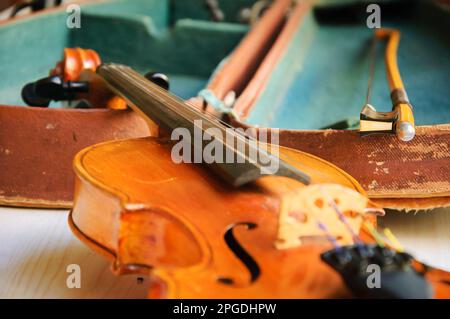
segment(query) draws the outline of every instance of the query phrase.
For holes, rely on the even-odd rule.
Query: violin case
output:
[[[262,130],[280,127],[280,144],[320,156],[344,169],[359,181],[370,197],[385,207],[410,210],[448,206],[450,201],[450,121],[448,93],[449,67],[448,8],[438,1],[423,2],[381,1],[383,25],[398,28],[402,33],[399,54],[399,64],[416,116],[416,136],[411,142],[401,142],[395,136],[379,135],[360,137],[353,124],[364,102],[369,68],[369,44],[373,33],[365,25],[365,3],[360,1],[305,1],[275,0],[258,21],[250,26],[238,22],[236,18],[243,7],[251,7],[254,1],[218,1],[226,19],[221,22],[209,22],[209,14],[198,0],[181,1],[138,0],[132,2],[116,0],[89,4],[82,7],[82,29],[65,29],[66,15],[64,9],[56,9],[3,23],[0,27],[0,64],[4,71],[0,86],[0,129],[0,204],[19,206],[66,207],[71,205],[73,187],[72,158],[82,148],[105,140],[145,136],[150,133],[143,120],[131,112],[102,109],[87,109],[30,108],[21,106],[20,91],[24,84],[47,73],[59,59],[64,47],[82,47],[96,50],[104,61],[127,64],[141,72],[151,69],[167,73],[171,81],[171,91],[208,112],[221,116],[230,116],[234,126],[255,126]],[[376,65],[373,93],[374,104],[388,107],[390,102],[381,53]],[[47,32],[32,32],[44,28]]]
[[[129,65],[141,72],[152,70],[163,71],[170,77],[170,90],[182,98],[194,97],[207,83],[210,76],[221,61],[233,50],[249,29],[248,25],[239,22],[239,11],[253,5],[253,0],[220,1],[220,7],[224,14],[224,20],[220,22],[210,21],[210,14],[202,0],[108,0],[104,1],[78,1],[81,6],[81,28],[70,29],[66,27],[67,12],[65,7],[52,8],[26,16],[0,22],[0,67],[2,71],[0,81],[0,204],[14,206],[47,207],[70,207],[72,203],[74,180],[72,161],[76,153],[87,146],[108,140],[148,136],[150,132],[145,122],[133,112],[104,109],[86,109],[62,108],[55,104],[48,108],[26,107],[21,97],[21,90],[25,84],[46,76],[61,58],[65,47],[82,47],[96,50],[104,62],[115,62]]]

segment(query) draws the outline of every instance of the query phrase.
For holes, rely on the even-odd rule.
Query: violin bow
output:
[[[413,108],[409,101],[399,70],[397,60],[397,55],[400,38],[400,31],[393,29],[377,29],[375,33],[371,71],[366,102],[360,113],[360,135],[364,136],[376,133],[381,133],[396,134],[399,139],[403,141],[409,141],[413,139],[415,135],[415,128],[413,112]],[[385,54],[386,70],[389,86],[391,92],[392,112],[378,112],[373,106],[369,104],[372,81],[374,71],[375,49],[376,40],[385,39],[387,43]]]

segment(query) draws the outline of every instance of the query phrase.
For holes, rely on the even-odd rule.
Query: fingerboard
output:
[[[218,161],[206,160],[205,164],[229,183],[234,186],[240,186],[253,181],[267,174],[267,163],[276,164],[277,170],[271,175],[287,176],[295,179],[305,184],[309,184],[310,180],[309,176],[259,146],[255,140],[234,131],[218,119],[206,114],[184,102],[184,101],[150,81],[129,67],[117,64],[104,64],[97,68],[97,74],[102,77],[111,90],[126,101],[128,105],[144,117],[148,117],[163,129],[171,132],[176,129],[181,128],[187,129],[193,138],[199,131],[208,137],[201,139],[200,143],[191,142],[195,152],[202,154],[205,146],[213,141],[221,145],[223,149],[223,155],[232,153],[233,161],[224,160]],[[236,140],[243,144],[244,148],[237,147]],[[221,134],[211,134],[214,130]],[[257,154],[251,158],[249,154]]]

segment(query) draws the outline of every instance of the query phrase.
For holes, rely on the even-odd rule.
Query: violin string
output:
[[[226,129],[233,129],[233,135],[236,139],[237,142],[241,141],[249,147],[256,147],[257,150],[261,151],[263,150],[260,146],[262,143],[252,136],[245,134],[241,132],[231,125],[218,117],[210,113],[199,110],[196,106],[191,103],[187,103],[180,100],[181,103],[187,104],[190,108],[191,113],[194,113],[194,117],[196,114],[202,120],[207,119],[216,124],[218,128],[222,130],[222,132],[226,132]],[[177,111],[180,115],[184,115],[185,119],[192,120],[192,116],[189,115],[189,109],[188,112],[183,112],[188,108],[178,108]],[[242,154],[233,144],[233,150],[238,154],[249,160],[248,156],[246,154]],[[273,156],[274,155],[265,148],[264,151]],[[257,166],[261,166],[256,161]],[[252,144],[248,143],[250,142],[255,142]],[[222,141],[224,144],[226,143]]]
[[[317,227],[324,232],[325,235],[328,241],[332,243],[333,247],[337,250],[338,253],[342,253],[343,247],[339,243],[337,237],[331,232],[323,221],[314,216],[313,218],[316,220]],[[363,250],[363,246],[364,246],[362,242],[359,238],[353,231],[347,222],[343,224],[347,225],[358,248],[358,249]],[[336,201],[333,201],[334,205],[331,206],[335,207],[340,213],[340,210],[335,202]],[[326,194],[327,194],[325,190],[321,187],[321,191]],[[357,239],[358,238],[359,239],[355,240],[355,235]]]
[[[369,232],[375,240],[379,246],[384,247],[385,247],[385,243],[383,239],[379,234],[374,228],[372,225],[367,222],[364,222],[363,224],[364,226]]]
[[[366,104],[370,104],[375,73],[376,57],[376,50],[377,40],[375,36],[374,36],[371,42],[369,69],[369,73],[366,100]],[[347,229],[350,233],[354,241],[358,246],[362,246],[363,242],[358,234],[355,233],[351,227],[347,219],[341,211],[335,201],[328,197],[328,203],[337,214],[341,222],[343,222]],[[336,237],[331,233],[323,222],[319,221],[318,220],[317,225],[325,234],[328,241],[332,244],[335,249],[342,249],[338,242]],[[403,251],[403,247],[390,230],[387,227],[384,231],[385,236],[388,238],[392,245],[398,251]],[[385,247],[385,242],[376,230],[369,223],[365,222],[365,226],[377,242],[381,247]],[[235,129],[235,128],[215,115],[202,111],[203,115],[211,120],[220,124],[227,128]],[[302,163],[290,157],[283,154],[279,154],[279,158],[283,160],[290,160],[302,166]],[[247,139],[259,142],[256,138],[247,134],[242,134],[237,130],[238,135],[242,136]],[[192,107],[196,107],[189,103],[185,103]]]
[[[181,107],[175,109],[178,114],[188,120],[192,120],[192,113],[195,114],[201,118],[209,118],[211,122],[216,123],[224,127],[229,128],[233,128],[232,126],[215,116],[211,114],[199,111],[194,105],[188,103],[184,103],[190,106],[188,107]],[[359,237],[353,231],[347,222],[347,221],[333,200],[332,206],[338,214],[340,218],[351,232],[353,238],[356,243],[360,243],[361,241]],[[139,77],[132,75],[124,74],[125,78],[128,78],[128,81],[133,81],[138,86],[145,91],[147,86],[143,84],[149,84],[146,82],[141,82]],[[235,135],[236,137],[242,139],[255,141],[259,144],[257,139],[252,136],[246,135],[239,133]],[[296,162],[299,166],[303,164],[289,156],[281,154],[279,157],[280,159],[285,160],[282,158],[288,158],[292,161]],[[328,235],[327,236],[330,241],[335,245],[337,244],[337,241]],[[325,224],[321,223],[321,229],[324,229]],[[159,87],[155,89],[157,90],[163,91]]]
[[[342,247],[339,243],[337,237],[331,232],[323,221],[317,218],[317,216],[313,216],[314,220],[316,221],[316,225],[325,235],[325,236],[327,239],[338,252],[342,251]]]
[[[394,249],[399,252],[403,252],[404,250],[403,246],[401,244],[396,237],[389,228],[384,228],[383,230],[383,234],[382,234],[375,228],[369,223],[366,220],[363,224],[364,228],[369,232],[379,245],[383,247],[386,246],[392,247]]]
[[[191,113],[197,114],[201,118],[208,118],[212,123],[217,123],[223,127],[235,129],[228,123],[227,123],[216,116],[212,114],[200,111],[200,110],[190,103],[184,103],[189,106],[186,108],[182,107],[175,110],[182,116],[187,119],[192,119]],[[347,220],[334,201],[328,198],[329,203],[338,215],[341,221],[343,222],[347,229],[351,234],[353,239],[356,244],[360,244],[363,242],[360,238],[353,230],[350,226]],[[338,247],[337,239],[332,236],[330,232],[328,232],[326,227],[324,223],[319,222],[319,228],[323,230],[326,234],[329,241],[333,243],[333,246]],[[240,132],[235,130],[233,131],[238,133],[234,135],[238,138],[253,141],[259,144],[258,139],[251,136],[247,134],[243,134]],[[279,154],[279,158],[285,161],[286,158],[291,161],[295,162],[299,166],[305,166],[301,162],[287,155]],[[136,83],[140,78],[133,77]],[[267,151],[271,154],[273,152]],[[258,145],[257,148],[261,148]],[[318,173],[324,175],[320,172]]]
[[[355,243],[360,246],[364,243],[359,236],[353,230],[349,224],[347,219],[344,215],[340,210],[336,203],[327,195],[329,204],[334,210],[338,214],[339,218],[344,224],[349,232],[350,232]],[[337,238],[331,234],[324,223],[318,220],[317,224],[320,229],[326,234],[327,240],[331,242],[335,248],[342,248],[338,243]],[[229,128],[234,128],[228,123],[223,121],[214,115],[209,113],[204,112],[210,119],[215,120]],[[283,154],[279,154],[279,158],[285,161],[291,161],[295,163],[300,166],[304,166],[301,162],[295,159]],[[371,64],[371,75],[369,81],[369,85],[367,95],[367,101],[370,101],[370,91],[371,83],[373,79],[374,70],[374,58],[373,61]],[[372,53],[373,59],[375,55],[376,38],[375,40],[375,36],[372,45]],[[258,141],[253,136],[243,135],[245,138]],[[195,107],[195,106],[187,102],[191,107]],[[318,173],[323,176],[325,174]],[[321,190],[326,193],[324,189]]]
[[[404,252],[404,249],[402,245],[398,240],[396,237],[389,228],[385,228],[383,232],[384,232],[385,235],[393,245],[393,247],[395,247],[397,251],[402,252]]]
[[[258,144],[265,144],[264,142],[260,142],[258,138],[244,133],[235,129],[237,128],[233,126],[227,122],[222,120],[217,116],[207,112],[203,111],[202,112],[204,115],[213,121],[217,121],[219,124],[223,125],[228,128],[235,130],[236,134],[240,136]],[[296,159],[288,155],[278,152],[277,157],[283,161],[290,163],[296,164],[295,167],[299,169],[304,171],[310,168],[303,163]],[[325,180],[329,176],[321,172],[323,171],[314,170],[316,175],[321,177]],[[273,154],[269,146],[269,149],[265,148],[265,151],[273,155]],[[189,106],[197,109],[197,107],[191,103],[186,102]],[[272,143],[269,144],[272,145]],[[257,128],[252,128],[255,129]],[[276,145],[279,146],[281,145]]]
[[[286,155],[280,152],[278,156],[280,159],[286,162],[288,162],[295,163],[298,168],[303,171],[307,171],[308,167],[309,169],[310,167],[303,163],[299,161],[299,160],[288,155]],[[329,179],[329,175],[328,175],[324,173],[320,170],[314,169],[314,173],[316,177],[320,177],[324,180],[325,180]]]
[[[169,94],[170,97],[177,102],[185,105],[189,105],[189,107],[174,107],[171,104],[171,110],[188,121],[193,121],[196,115],[200,119],[205,119],[209,120],[209,126],[215,126],[223,131],[227,128],[231,128],[235,134],[233,134],[237,141],[237,142],[241,141],[250,148],[256,148],[256,150],[263,151],[271,156],[278,157],[278,159],[287,163],[295,163],[295,169],[302,170],[309,167],[292,157],[281,153],[274,155],[272,151],[266,147],[262,148],[261,146],[267,143],[260,142],[257,138],[236,129],[228,123],[209,113],[203,112],[193,105],[182,100],[173,94]],[[145,92],[149,89],[147,80],[142,79],[136,72],[121,72],[122,75],[126,81],[133,83]],[[152,89],[163,96],[167,95],[166,91],[160,87],[154,86]],[[247,154],[243,154],[233,145],[233,150],[239,155],[248,160],[250,160]],[[315,174],[323,179],[327,179],[328,176],[320,171],[315,170]],[[255,165],[261,167],[260,163],[256,162]]]
[[[277,157],[283,161],[288,162],[295,163],[297,168],[304,171],[307,167],[305,164],[294,158],[279,152]],[[204,113],[205,115],[211,119],[217,121],[221,124],[226,126],[227,128],[236,129],[235,127],[234,127],[228,123],[220,119],[216,116],[212,114],[205,112]],[[237,135],[242,136],[242,137],[247,139],[258,144],[263,144],[265,143],[261,142],[256,138],[252,136],[239,131],[236,131]],[[319,176],[321,176],[325,180],[328,176],[320,171],[315,170],[315,174]],[[269,152],[267,153],[273,154],[270,149],[265,151]],[[192,107],[196,107],[195,106],[189,103],[186,103]],[[259,145],[258,148],[260,148]]]
[[[228,149],[231,149],[235,155],[256,167],[262,172],[266,170],[262,163],[268,160],[277,162],[286,169],[295,174],[298,180],[306,185],[309,184],[310,177],[299,169],[283,161],[278,157],[260,147],[260,143],[255,139],[250,140],[240,134],[236,134],[236,131],[228,132],[220,123],[217,118],[210,120],[199,110],[190,106],[186,108],[186,104],[178,97],[173,94],[170,94],[165,90],[150,82],[135,71],[129,67],[111,64],[112,65],[103,68],[101,74],[115,80],[117,86],[116,91],[126,99],[129,98],[133,100],[137,103],[151,104],[152,99],[165,105],[168,109],[169,121],[165,123],[169,129],[173,129],[171,125],[180,125],[191,131],[197,127],[205,132],[210,128],[217,128],[227,136],[231,135],[233,138],[232,142],[221,134],[214,134],[210,138],[216,140]],[[128,88],[131,84],[135,85],[133,91],[137,90],[133,98],[122,92]],[[206,119],[206,127],[202,125],[196,126],[195,120],[198,119]],[[169,113],[175,113],[183,122],[170,120],[173,114]],[[135,105],[137,109],[144,113],[151,113],[147,104],[146,111],[143,111],[140,106]],[[239,145],[244,145],[243,150],[235,146],[235,139]],[[150,97],[150,101],[143,99],[147,94],[147,99]],[[252,157],[252,154],[256,154],[256,158]],[[133,103],[130,99],[128,102]],[[258,160],[263,158],[264,161]],[[243,144],[239,144],[240,140]],[[249,142],[254,141],[254,143]]]
[[[196,108],[190,105],[189,107],[179,107],[175,108],[172,106],[169,107],[172,111],[177,113],[181,117],[190,122],[192,122],[196,119],[193,117],[197,116],[201,119],[206,119],[205,113],[203,113]],[[131,69],[129,70],[133,71],[128,73],[124,72],[119,73],[124,78],[125,84],[133,83],[134,85],[138,87],[145,92],[150,90],[148,81]],[[155,85],[150,89],[165,97],[168,96],[173,100],[184,105],[187,104],[178,97],[172,94],[167,94],[164,89],[163,89]],[[213,124],[209,123],[210,126],[215,127],[224,131],[224,128],[220,126],[223,125],[220,120],[216,117],[212,118]],[[246,146],[251,147],[255,147],[255,145],[249,144],[247,140],[243,139],[242,135],[238,134],[234,134],[234,136],[244,142]],[[233,147],[235,153],[250,161],[249,157],[244,153]],[[254,165],[259,167],[262,169],[259,163],[255,162]],[[120,77],[116,77],[116,81],[121,81]],[[261,150],[257,145],[256,147],[260,152]],[[219,122],[219,126],[213,126],[217,125]],[[202,128],[203,132],[206,130]],[[224,145],[225,143],[223,140],[222,142]]]
[[[209,119],[210,121],[219,125],[218,128],[224,131],[228,128],[233,129],[233,136],[236,137],[237,142],[241,141],[245,143],[248,147],[255,147],[259,152],[263,151],[271,156],[277,157],[279,159],[287,163],[290,161],[296,163],[297,165],[296,169],[300,169],[301,166],[305,167],[304,165],[295,159],[288,156],[280,156],[280,153],[276,156],[266,147],[265,143],[261,142],[256,138],[250,135],[240,131],[226,122],[214,115],[200,110],[191,103],[187,103],[179,98],[172,94],[170,95],[181,103],[188,105],[190,107],[181,107],[174,110],[181,116],[188,120],[192,121],[193,119],[192,114],[199,116],[200,119]],[[250,160],[247,155],[240,152],[233,146],[233,150],[245,158]],[[316,173],[326,178],[326,176],[320,172]],[[134,76],[135,81],[139,80],[139,77]],[[260,167],[262,166],[257,162],[255,164]],[[163,90],[158,87],[157,89],[161,91]],[[260,145],[264,145],[263,149]],[[248,142],[254,142],[252,144]]]
[[[341,250],[342,248],[342,247],[338,242],[336,237],[329,231],[327,227],[323,222],[319,221],[317,221],[317,224],[318,228],[324,232],[326,236],[328,241],[332,243],[333,247],[337,250]]]
[[[329,197],[328,193],[323,190],[323,188],[321,188],[321,189],[325,196],[327,200],[329,206],[333,208],[334,211],[337,215],[339,219],[345,226],[348,232],[351,234],[355,244],[362,244],[363,242],[359,236],[360,235],[356,234],[350,225],[348,220],[342,212],[334,200]]]
[[[194,106],[189,103],[184,103],[189,105],[189,108],[185,108],[183,107],[176,109],[177,113],[181,116],[188,120],[192,120],[192,113],[196,113],[201,118],[207,118],[213,122],[213,123],[217,123],[224,127],[229,128],[233,128],[231,125],[223,121],[217,117],[205,112],[201,112]],[[344,215],[340,210],[335,201],[328,198],[328,204],[331,206],[338,216],[341,222],[343,222],[347,229],[351,234],[354,241],[357,245],[362,245],[362,241],[360,237],[355,233],[349,224],[347,219]],[[328,240],[332,243],[335,248],[340,247],[338,243],[336,238],[330,233],[324,223],[318,221],[318,226],[321,230],[325,232]],[[238,138],[244,138],[247,140],[253,140],[257,142],[259,141],[252,136],[246,135],[240,134],[234,134]],[[139,78],[134,77],[127,77],[134,82],[140,87]],[[299,165],[301,163],[292,158],[288,156],[280,155],[280,159],[284,156],[284,158],[288,158],[293,161],[296,161]],[[141,89],[145,88],[145,85],[142,85]],[[370,99],[370,92],[368,92],[368,96]],[[325,195],[329,198],[328,194]]]

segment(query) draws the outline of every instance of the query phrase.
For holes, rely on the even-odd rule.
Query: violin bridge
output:
[[[335,238],[336,242],[341,245],[348,245],[353,244],[353,237],[347,226],[351,227],[352,231],[358,235],[365,215],[368,211],[369,200],[364,196],[355,191],[339,185],[331,184],[320,184],[298,188],[284,195],[281,200],[277,237],[275,244],[277,249],[284,249],[297,247],[309,243],[315,243],[327,241],[330,236]],[[347,225],[340,220],[336,207],[345,217]],[[320,228],[319,225],[325,225],[327,232]]]

